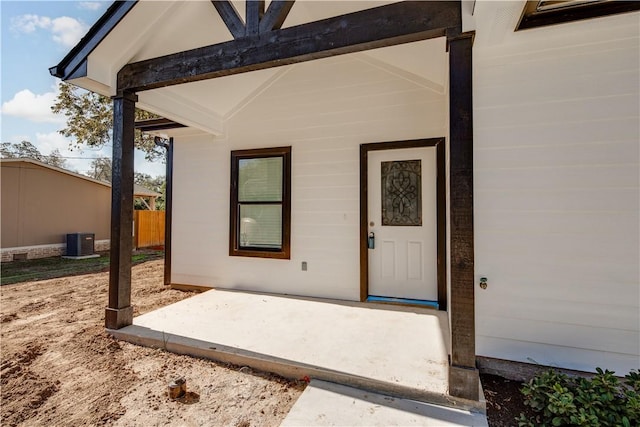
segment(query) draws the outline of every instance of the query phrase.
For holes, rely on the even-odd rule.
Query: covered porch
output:
[[[163,348],[169,351],[203,357],[280,374],[290,378],[322,380],[399,397],[467,410],[484,411],[484,401],[482,397],[477,401],[449,396],[448,368],[449,338],[448,318],[445,312],[426,308],[286,296],[225,290],[211,290],[135,318],[133,324],[111,332],[116,338],[142,345]]]
[[[298,377],[306,375],[447,405],[479,406],[479,381],[475,361],[473,205],[472,32],[463,26],[464,2],[330,2],[254,1],[240,2],[117,2],[51,73],[81,86],[114,97],[111,264],[106,326],[116,337],[214,358],[251,366],[250,360],[270,363],[260,368]],[[366,151],[357,148],[378,142],[403,143],[434,138],[443,141],[437,198],[439,204],[437,264],[438,311],[366,304],[368,295],[368,220],[366,212]],[[167,244],[166,283],[255,290],[268,281],[268,292],[358,300],[362,303],[339,303],[213,290],[183,303],[134,319],[131,303],[131,246],[134,130],[136,105],[199,133],[183,144],[169,140],[168,162],[176,175],[168,177],[168,225],[181,240],[177,245]],[[297,251],[283,255],[284,262],[239,257],[225,247],[235,229],[229,210],[229,156],[233,150],[280,147],[293,145],[293,203],[290,225],[282,234]],[[210,192],[205,207],[186,215],[190,191],[202,176],[209,180],[199,184]],[[313,257],[319,269],[307,272],[307,256]],[[186,37],[178,24],[198,30]],[[333,153],[316,153],[322,144]],[[316,174],[314,181],[303,173],[307,169]],[[322,209],[329,213],[324,218],[316,215]],[[326,274],[338,271],[342,274],[337,278]],[[334,211],[325,208],[328,199]]]

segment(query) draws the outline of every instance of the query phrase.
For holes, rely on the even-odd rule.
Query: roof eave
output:
[[[57,65],[49,68],[50,74],[63,80],[82,77],[86,77],[87,73],[87,60],[89,55],[116,26],[135,5],[138,0],[128,0],[126,1],[115,1],[89,30],[85,36],[81,39]]]
[[[0,158],[0,164],[5,163],[30,163],[37,166],[84,180],[110,188],[111,188],[111,183],[93,178],[62,168],[45,163],[44,162],[27,157],[21,157],[19,158]],[[138,184],[134,184],[134,197],[160,197],[162,194],[149,189]]]

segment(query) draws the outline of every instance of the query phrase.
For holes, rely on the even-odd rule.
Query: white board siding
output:
[[[225,124],[226,136],[215,138],[207,136],[176,138],[172,276],[172,282],[279,293],[358,300],[360,291],[359,216],[359,144],[364,143],[445,136],[445,96],[348,56],[295,65],[238,111],[234,111]],[[231,150],[281,146],[292,145],[292,193],[291,260],[229,257],[229,165]],[[307,261],[308,271],[301,271],[301,261]]]
[[[523,341],[516,339],[506,339],[490,337],[486,337],[477,348],[478,353],[485,348],[484,346],[488,347],[498,354],[501,359],[518,361],[555,367],[569,368],[567,361],[570,361],[571,368],[586,371],[593,371],[593,366],[607,367],[611,370],[618,366],[622,368],[615,372],[619,375],[629,371],[624,367],[638,365],[638,357],[632,354],[623,354],[610,351],[594,351],[582,348]],[[525,359],[521,358],[526,355]]]
[[[640,93],[638,13],[525,31],[510,35],[502,45],[476,47],[474,54],[474,136],[475,242],[477,278],[488,277],[489,289],[476,291],[477,321],[477,351],[478,355],[591,371],[598,365],[622,374],[640,366],[640,230],[639,199]]]

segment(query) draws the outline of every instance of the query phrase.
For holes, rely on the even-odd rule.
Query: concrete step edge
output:
[[[277,374],[289,379],[316,379],[398,398],[407,399],[486,414],[486,402],[481,390],[479,402],[455,397],[449,395],[383,381],[302,363],[241,349],[162,332],[135,325],[131,325],[117,330],[107,329],[108,333],[120,340],[143,346],[163,349],[170,352],[204,358],[208,359],[241,366],[247,366],[253,369]]]

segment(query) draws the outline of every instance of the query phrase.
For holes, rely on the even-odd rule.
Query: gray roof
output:
[[[111,188],[111,184],[105,181],[99,180],[74,172],[61,168],[44,163],[40,161],[29,158],[0,158],[0,163],[17,163],[21,162],[25,163],[29,163],[61,173],[86,180],[98,184]],[[159,197],[163,195],[140,185],[134,184],[134,197]]]

